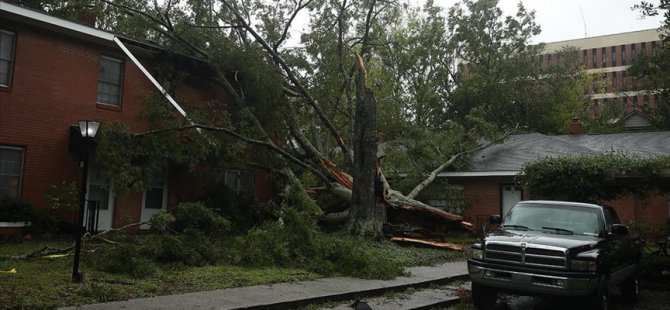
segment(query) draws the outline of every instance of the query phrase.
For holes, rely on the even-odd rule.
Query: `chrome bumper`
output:
[[[472,282],[496,288],[502,291],[513,293],[533,295],[576,296],[584,296],[592,294],[596,289],[598,285],[598,280],[594,278],[575,278],[545,275],[541,274],[511,271],[468,264],[469,272]]]

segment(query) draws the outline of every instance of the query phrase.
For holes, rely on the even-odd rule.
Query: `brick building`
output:
[[[71,128],[80,120],[97,120],[105,127],[105,122],[118,121],[125,123],[136,133],[148,129],[148,122],[137,117],[147,103],[143,98],[156,93],[156,86],[148,79],[152,74],[151,63],[165,50],[87,26],[54,17],[0,0],[0,128],[0,197],[23,197],[39,208],[44,208],[47,203],[45,196],[50,186],[74,181],[79,182],[81,178],[78,155],[68,150]],[[94,165],[89,171],[87,200],[100,202],[98,229],[121,226],[123,219],[145,220],[158,211],[165,210],[190,197],[197,197],[202,190],[202,180],[184,169],[171,169],[167,167],[162,175],[156,176],[154,184],[140,193],[115,194],[113,184],[102,178]],[[190,101],[216,100],[224,104],[228,101],[227,92],[205,82],[207,78],[194,76],[193,80],[188,79],[178,87],[175,94],[175,109],[181,100]],[[264,171],[253,170],[249,172],[255,182],[254,190],[259,199],[269,199],[272,190]],[[240,176],[246,172],[230,169],[226,174],[226,183],[234,190],[240,191]],[[74,214],[64,216],[69,220],[74,218]]]
[[[654,94],[642,88],[633,77],[628,75],[627,70],[634,61],[641,55],[655,55],[657,50],[662,44],[657,29],[644,30],[570,40],[546,43],[544,52],[540,57],[541,67],[546,68],[550,65],[557,64],[562,61],[560,51],[565,47],[574,47],[579,49],[579,58],[586,69],[588,74],[599,75],[601,83],[598,83],[587,92],[592,101],[591,109],[593,114],[597,115],[607,107],[621,109],[623,115],[636,111],[645,113],[654,108],[656,99]]]
[[[449,182],[463,188],[465,199],[469,207],[466,212],[466,218],[474,223],[480,222],[493,214],[504,215],[517,201],[529,199],[515,180],[515,176],[521,171],[524,164],[546,157],[593,155],[614,152],[645,158],[670,154],[670,131],[662,132],[628,132],[612,134],[575,134],[552,136],[536,133],[512,135],[501,144],[497,144],[478,152],[468,159],[469,169],[462,171],[443,172],[439,176],[448,178]],[[670,218],[670,193],[658,193],[642,197],[631,195],[619,200],[607,203],[614,207],[624,223],[632,221],[666,229]]]

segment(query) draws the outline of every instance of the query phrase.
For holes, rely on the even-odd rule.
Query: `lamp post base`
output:
[[[73,274],[73,279],[72,277],[73,282],[78,283],[80,283],[84,281],[84,273],[82,272],[77,272],[74,276]]]

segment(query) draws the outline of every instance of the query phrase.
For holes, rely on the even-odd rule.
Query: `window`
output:
[[[616,66],[616,50],[615,46],[612,46],[611,49],[611,64],[612,66]]]
[[[241,171],[237,170],[226,170],[225,173],[225,178],[224,182],[226,186],[228,188],[236,193],[240,193],[240,185]]]
[[[602,67],[606,67],[608,65],[606,64],[607,58],[607,54],[606,47],[603,47],[601,50],[601,58]]]
[[[592,49],[592,66],[593,68],[597,68],[597,51],[594,47],[594,49]]]
[[[626,47],[627,46],[623,45],[621,47],[621,64],[625,66],[627,62],[626,57]]]
[[[164,201],[164,188],[165,180],[163,176],[161,176],[154,178],[146,189],[145,192],[145,208],[150,209],[162,209]]]
[[[646,55],[646,42],[642,42],[641,45],[641,53],[644,55]]]
[[[627,112],[628,108],[628,99],[627,97],[623,97],[623,106],[624,112]]]
[[[4,30],[0,29],[0,86],[3,86],[7,87],[11,85],[13,71],[13,67],[15,47],[15,37],[14,33]]]
[[[636,60],[636,48],[635,44],[632,44],[631,47],[631,62],[633,62],[633,64]]]
[[[584,66],[588,66],[588,63],[587,50],[583,50],[583,57],[582,61]]]
[[[123,64],[121,60],[105,57],[101,57],[100,61],[99,74],[98,87],[97,102],[100,103],[120,107],[121,103],[121,97],[123,74]]]
[[[612,72],[612,86],[613,90],[614,88],[615,90],[618,85],[617,84],[617,72]]]
[[[636,94],[633,98],[633,108],[636,109],[637,109],[638,105],[639,107],[638,102],[638,97]]]
[[[652,52],[652,56],[656,56],[657,48],[657,46],[656,41],[652,41],[651,44]]]
[[[625,72],[622,72],[622,86],[625,90],[626,88],[627,90],[628,84],[627,72],[623,71]]]
[[[551,66],[552,58],[552,54],[548,54],[547,57],[547,62],[548,66]]]
[[[18,148],[5,146],[0,146],[0,198],[7,197],[18,197],[20,194],[20,188],[22,181],[22,177],[24,157],[24,151],[22,148]]]

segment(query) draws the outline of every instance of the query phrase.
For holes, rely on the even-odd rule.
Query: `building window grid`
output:
[[[123,75],[123,62],[120,60],[103,56],[100,60],[98,87],[97,103],[110,105],[120,107],[121,103],[121,99]]]
[[[11,83],[13,75],[13,69],[15,54],[15,49],[16,37],[15,33],[4,29],[0,29],[0,86],[9,87]]]
[[[657,48],[657,46],[656,41],[653,41],[651,42],[652,56],[656,56]]]
[[[24,157],[24,149],[16,147],[2,146],[0,144],[0,198],[7,197],[16,197],[20,196],[23,173]]]
[[[591,65],[592,63],[592,68],[597,68],[597,54],[596,56],[597,50],[595,49],[596,48],[592,49],[592,60]]]

